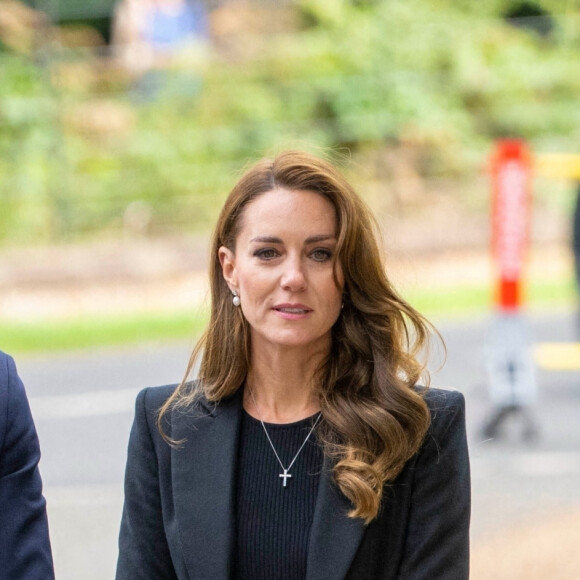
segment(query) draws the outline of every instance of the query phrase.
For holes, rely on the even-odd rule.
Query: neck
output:
[[[244,396],[244,407],[248,413],[258,419],[271,423],[290,423],[311,416],[320,410],[316,389],[315,378],[316,371],[322,361],[322,355],[312,355],[304,356],[304,350],[300,352],[285,351],[253,353],[251,369],[248,374]]]

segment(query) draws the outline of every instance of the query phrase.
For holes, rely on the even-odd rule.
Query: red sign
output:
[[[497,144],[492,157],[492,192],[493,196],[492,215],[492,248],[498,279],[498,306],[504,310],[515,310],[521,305],[521,280],[527,247],[530,222],[531,198],[531,156],[524,142],[517,140],[501,140]]]

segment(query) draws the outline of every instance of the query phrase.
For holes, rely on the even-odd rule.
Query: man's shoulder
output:
[[[26,403],[26,397],[24,388],[17,374],[15,363],[11,356],[0,350],[0,407],[4,412],[0,411],[0,421],[5,421],[6,417],[4,415],[8,407],[14,408]]]
[[[4,390],[8,382],[9,375],[12,371],[12,367],[14,367],[14,363],[12,357],[0,350],[0,385]]]

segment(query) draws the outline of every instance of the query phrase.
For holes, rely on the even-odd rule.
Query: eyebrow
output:
[[[283,239],[273,236],[258,236],[250,240],[251,243],[264,243],[283,244]],[[330,240],[336,240],[336,236],[329,234],[321,234],[308,237],[305,241],[306,244],[316,243],[318,242]]]

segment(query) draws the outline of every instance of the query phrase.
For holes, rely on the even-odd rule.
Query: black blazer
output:
[[[8,580],[52,580],[54,576],[46,512],[46,508],[38,466],[40,455],[38,439],[23,385],[19,378],[12,358],[0,351],[0,578]]]
[[[155,423],[157,411],[176,386],[145,389],[137,398],[135,419],[130,437],[125,482],[125,501],[120,534],[117,580],[190,579],[225,580],[232,577],[235,547],[235,481],[237,449],[242,406],[240,392],[216,406],[200,400],[197,410],[187,413],[173,412],[167,432],[176,440],[187,440],[180,448],[171,448],[160,436]],[[379,517],[366,527],[361,520],[347,517],[351,504],[331,481],[330,462],[326,461],[321,478],[310,538],[306,580],[374,579],[427,580],[463,580],[468,578],[470,483],[463,396],[457,392],[432,389],[425,395],[432,417],[432,425],[419,452],[410,459],[397,479],[385,489],[382,509]]]

